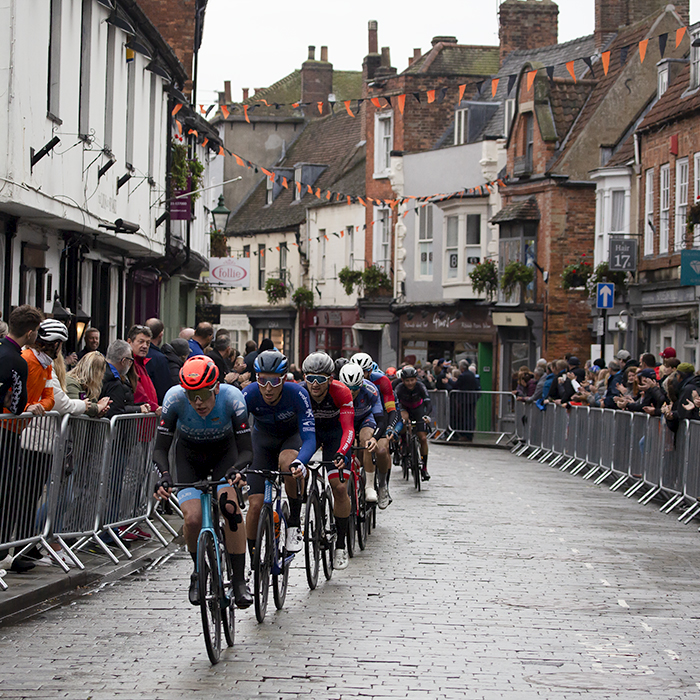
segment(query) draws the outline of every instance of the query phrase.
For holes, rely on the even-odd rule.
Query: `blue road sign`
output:
[[[597,309],[612,309],[614,304],[614,295],[615,287],[614,283],[597,283]]]

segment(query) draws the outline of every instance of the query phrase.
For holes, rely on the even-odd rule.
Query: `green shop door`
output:
[[[493,347],[492,343],[479,343],[478,348],[477,371],[478,371],[482,392],[491,392],[493,385]],[[490,395],[482,395],[477,404],[476,417],[476,431],[493,431],[493,397]]]

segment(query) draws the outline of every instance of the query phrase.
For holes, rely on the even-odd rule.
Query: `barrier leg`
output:
[[[684,498],[684,494],[676,494],[662,505],[659,510],[664,513],[669,513],[676,507],[683,502]]]
[[[104,542],[100,538],[96,533],[79,544],[76,548],[79,549],[86,545],[90,541],[94,542],[103,552],[107,557],[111,559],[114,564],[118,564],[119,560]]]
[[[4,575],[6,575],[6,571],[4,569],[0,569],[0,590],[4,591],[9,589],[3,578]]]
[[[167,541],[157,529],[152,521],[147,517],[141,522],[146,524],[153,533],[157,539],[161,542],[162,546],[167,546]]]
[[[172,537],[177,537],[178,535],[177,531],[173,529],[171,525],[163,518],[161,514],[154,510],[153,514],[158,521],[174,536]],[[164,541],[164,545],[166,544]]]
[[[641,497],[638,501],[641,504],[646,504],[650,502],[653,497],[657,495],[661,491],[661,487],[652,487],[648,492]]]
[[[594,466],[583,476],[583,480],[587,480],[591,478],[593,475],[597,473],[600,468],[597,464],[596,466]]]
[[[84,570],[85,566],[82,562],[67,544],[63,539],[63,538],[57,535],[56,540],[59,544],[68,557],[72,560],[79,569]]]
[[[587,464],[584,459],[578,463],[578,464],[571,472],[572,475],[578,475],[587,465]]]
[[[602,474],[597,477],[594,482],[597,486],[603,483],[613,472],[613,470],[609,469],[605,469]]]
[[[609,490],[615,491],[625,484],[630,477],[626,474],[623,474],[611,485]]]
[[[686,510],[678,517],[678,521],[679,521],[685,524],[689,523],[692,518],[700,511],[700,502],[696,502],[696,503],[692,505]]]
[[[625,498],[629,498],[633,495],[641,488],[644,486],[644,481],[639,481],[624,493]]]

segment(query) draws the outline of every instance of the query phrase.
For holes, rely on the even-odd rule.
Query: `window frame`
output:
[[[626,228],[626,198],[627,192],[623,189],[618,188],[610,190],[610,215],[608,229],[608,234],[614,234],[627,233]],[[617,229],[615,219],[616,210],[615,206],[616,194],[620,200],[621,198],[619,213],[619,226]]]
[[[659,200],[660,214],[659,237],[659,254],[666,254],[669,250],[670,226],[671,188],[670,163],[665,163],[660,168]]]
[[[279,267],[280,279],[286,282],[287,280],[287,272],[288,254],[288,250],[286,241],[280,242],[279,251],[280,254],[279,259]]]
[[[516,102],[515,98],[510,98],[505,100],[504,105],[504,134],[506,138],[509,136],[512,125],[515,119],[516,111]]]
[[[393,149],[393,139],[394,135],[393,120],[393,110],[387,110],[375,113],[375,127],[374,134],[375,138],[374,159],[374,178],[379,179],[388,177],[390,173],[390,154]],[[388,122],[388,132],[382,130]]]
[[[273,203],[274,199],[273,193],[274,183],[269,177],[266,177],[266,202],[265,206],[269,206]]]
[[[245,258],[249,259],[251,256],[251,248],[250,244],[247,244],[243,246],[242,253],[242,257]],[[250,288],[248,287],[242,287],[242,291],[246,291]]]
[[[318,282],[324,283],[326,280],[327,248],[327,237],[326,229],[318,229],[319,253],[318,261],[319,265],[318,274]]]
[[[669,77],[669,70],[668,63],[658,69],[657,84],[657,99],[664,95],[668,89]]]
[[[373,242],[373,260],[374,264],[390,276],[391,272],[391,238],[392,232],[391,209],[387,207],[375,207],[375,218]]]
[[[455,110],[454,145],[464,145],[467,141],[468,108],[459,108]]]
[[[464,259],[464,272],[465,280],[469,280],[468,274],[475,266],[467,262],[470,257],[482,257],[483,247],[484,219],[481,212],[476,213],[467,213],[465,217]],[[469,222],[470,218],[478,218],[478,230],[479,238],[478,243],[469,243]],[[468,255],[470,252],[474,252],[478,248],[479,256]]]
[[[258,290],[264,291],[265,287],[266,277],[266,244],[258,244]]]
[[[445,233],[444,237],[445,243],[445,268],[444,280],[448,283],[453,283],[459,281],[460,261],[460,216],[457,214],[444,215],[444,227]],[[456,227],[454,245],[450,245],[450,221],[454,221]],[[451,255],[457,255],[457,265],[453,267],[451,264]],[[450,274],[454,269],[454,275]]]
[[[62,18],[63,0],[51,0],[50,5],[48,60],[47,73],[47,117],[60,122],[61,68],[62,38]]]
[[[649,256],[654,254],[654,235],[655,231],[654,224],[654,184],[655,168],[650,168],[645,171],[645,208],[644,231],[644,255]]]
[[[676,159],[675,202],[675,216],[674,247],[675,251],[681,251],[685,246],[685,238],[686,220],[688,208],[689,182],[689,157]]]
[[[533,172],[534,150],[534,113],[528,112],[525,116],[524,143],[524,153],[525,159],[529,172]]]
[[[355,258],[354,246],[355,238],[355,226],[346,226],[346,233],[347,241],[346,239],[347,252],[346,257],[348,261],[348,266],[350,270],[354,270]]]
[[[690,64],[690,89],[697,89],[700,85],[700,46],[694,46],[694,41],[700,38],[700,31],[696,31],[691,35]]]
[[[418,234],[416,237],[416,279],[425,281],[433,279],[434,245],[435,238],[434,223],[434,213],[432,204],[426,204],[419,209],[418,226]],[[425,260],[427,272],[423,272],[422,248],[425,248],[426,260]],[[429,237],[425,234],[430,233]]]

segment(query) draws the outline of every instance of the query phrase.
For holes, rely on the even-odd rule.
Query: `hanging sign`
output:
[[[250,258],[230,258],[209,258],[209,280],[210,284],[227,287],[249,287],[250,278]]]

